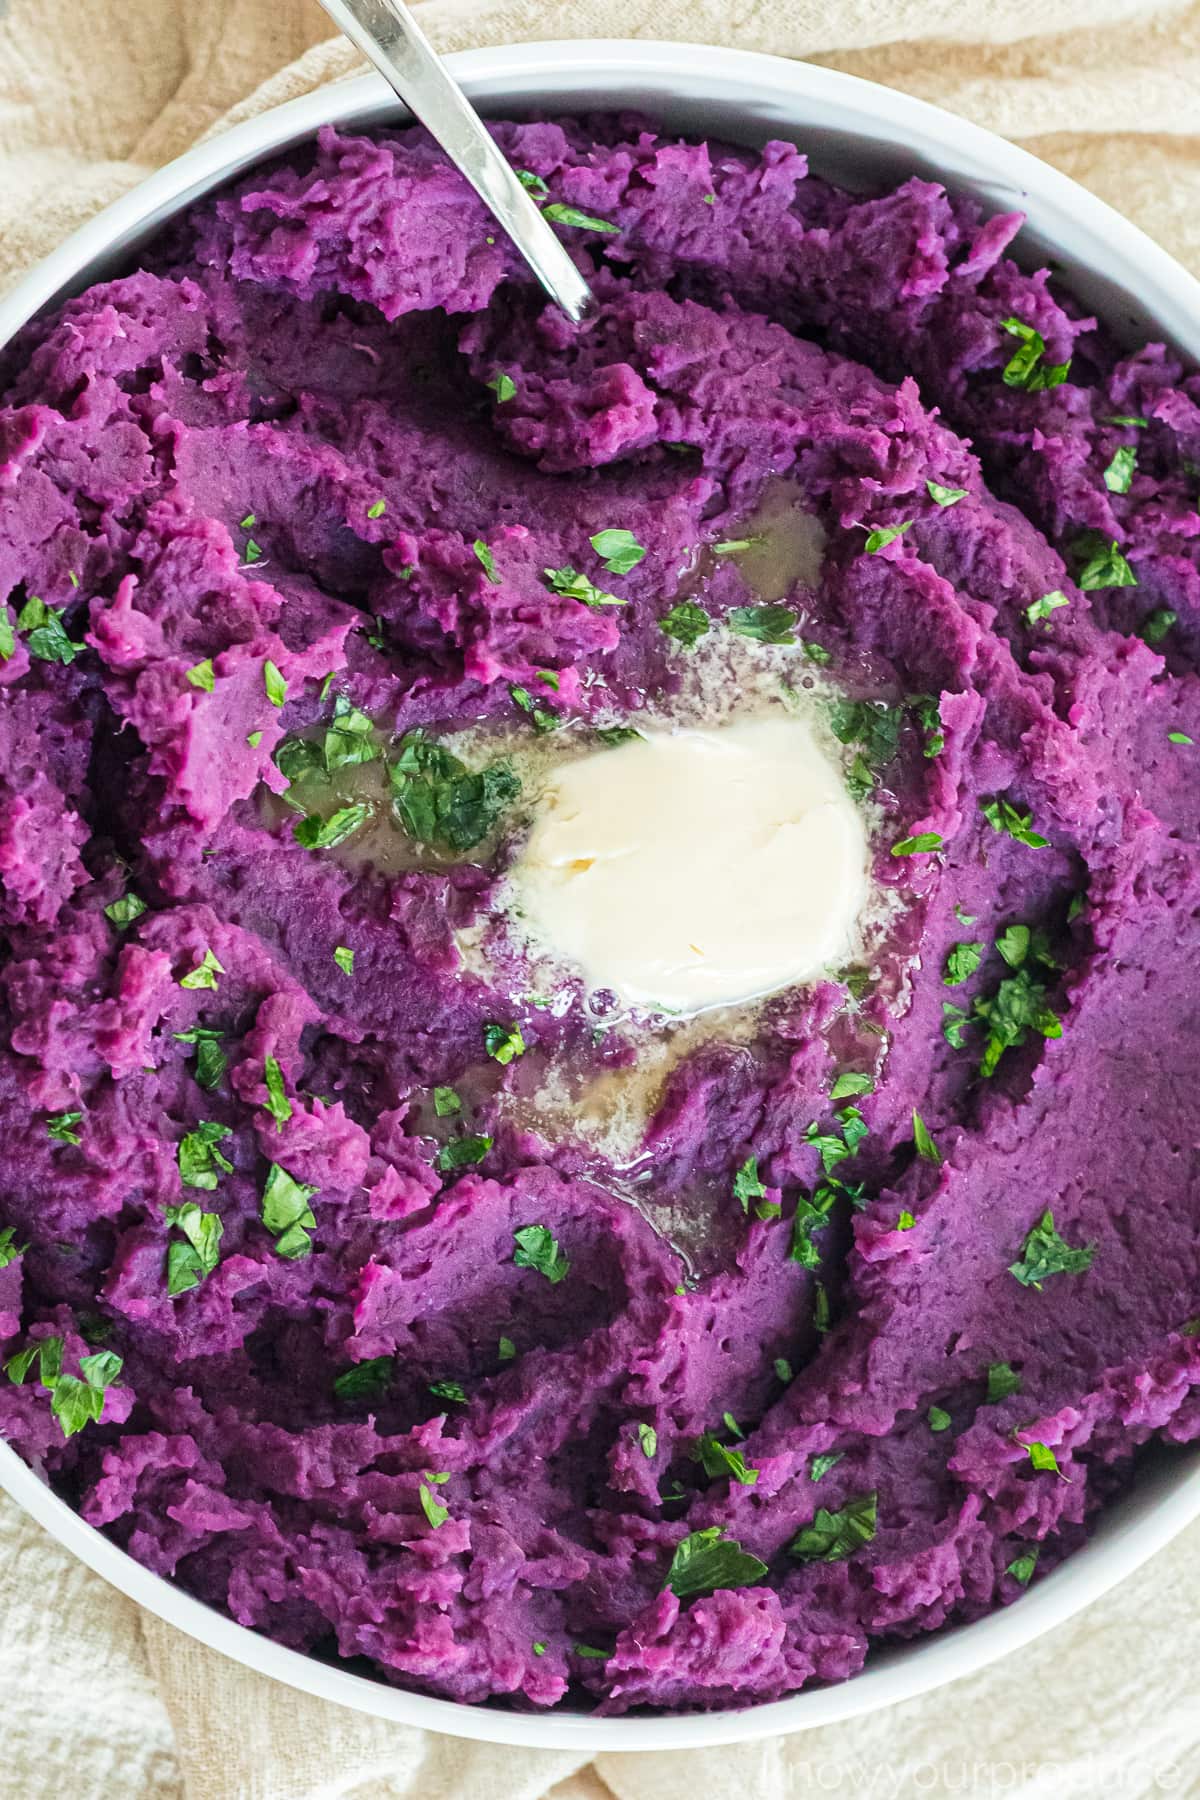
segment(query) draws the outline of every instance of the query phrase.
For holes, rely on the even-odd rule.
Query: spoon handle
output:
[[[549,294],[574,322],[579,322],[592,305],[592,291],[483,125],[481,119],[450,75],[402,0],[321,0],[322,6],[348,38],[368,57],[482,198]]]

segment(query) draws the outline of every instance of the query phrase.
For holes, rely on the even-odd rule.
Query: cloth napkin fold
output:
[[[893,1800],[961,1793],[1031,1800],[1139,1800],[1200,1792],[1200,1526],[1193,1527],[1118,1590],[1023,1653],[954,1686],[850,1724],[718,1751],[598,1757],[503,1749],[400,1728],[303,1696],[244,1670],[146,1614],[87,1571],[4,1498],[0,1503],[0,1673],[5,1741],[0,1800],[77,1800],[508,1800],[798,1800],[810,1794]],[[1200,274],[1200,6],[1180,0],[804,0],[417,0],[414,10],[440,50],[548,38],[615,36],[701,41],[809,58],[934,100],[1020,142],[1114,203]],[[358,71],[359,60],[309,0],[0,0],[0,290],[98,208],[189,146],[271,105]]]

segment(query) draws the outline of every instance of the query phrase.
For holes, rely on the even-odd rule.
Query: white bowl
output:
[[[1080,295],[1128,340],[1164,337],[1200,361],[1200,284],[1139,230],[1060,173],[986,131],[897,92],[817,67],[757,54],[683,44],[601,40],[522,45],[469,52],[449,58],[459,80],[486,113],[641,107],[675,128],[750,143],[783,136],[808,152],[817,170],[858,188],[924,173],[998,211],[1024,209],[1030,220],[1018,243],[1022,257],[1057,260]],[[1014,1603],[974,1623],[879,1650],[851,1681],[745,1710],[671,1716],[598,1719],[578,1712],[521,1713],[427,1698],[301,1655],[233,1622],[141,1566],[72,1511],[7,1445],[0,1444],[0,1485],[82,1561],[153,1613],[236,1660],[302,1690],[396,1722],[486,1741],[585,1752],[697,1748],[834,1723],[920,1694],[1019,1649],[1115,1585],[1200,1514],[1200,1451],[1152,1453],[1133,1490],[1104,1513],[1090,1542]],[[37,310],[113,273],[173,212],[249,165],[305,137],[326,121],[357,130],[404,116],[381,79],[371,75],[323,88],[242,125],[184,155],[90,221],[0,301],[0,346]]]

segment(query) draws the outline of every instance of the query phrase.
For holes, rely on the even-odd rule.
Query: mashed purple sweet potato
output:
[[[0,1313],[0,1430],[76,1507],[138,1560],[269,1636],[452,1699],[689,1708],[752,1703],[855,1673],[870,1648],[1006,1605],[1080,1543],[1148,1440],[1200,1436],[1196,1056],[1200,945],[1200,383],[1160,347],[1122,352],[1054,280],[1007,259],[1019,218],[986,219],[923,180],[867,200],[830,188],[784,143],[756,154],[664,140],[631,119],[496,128],[595,286],[600,310],[580,329],[548,307],[472,195],[418,133],[321,140],[178,220],[133,273],[73,299],[0,354]],[[548,997],[503,927],[504,877],[528,814],[514,742],[603,741],[737,651],[826,713],[873,831],[875,889],[890,902],[870,957],[668,1057],[639,1142],[620,1157],[538,1094],[628,1080],[674,1024],[605,1013],[569,979]],[[744,548],[779,495],[821,535],[818,561],[769,597]]]

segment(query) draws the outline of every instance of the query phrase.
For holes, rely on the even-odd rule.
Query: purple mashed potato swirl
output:
[[[548,308],[476,200],[418,133],[320,140],[179,219],[131,272],[36,320],[0,358],[0,1328],[0,1431],[89,1520],[145,1565],[287,1646],[368,1662],[383,1679],[457,1700],[686,1709],[756,1703],[856,1673],[874,1642],[907,1638],[1008,1605],[1081,1542],[1148,1442],[1200,1435],[1195,964],[1200,949],[1199,382],[1160,347],[1123,352],[1054,280],[1006,258],[1019,218],[988,219],[924,180],[864,200],[814,178],[791,145],[753,153],[665,140],[633,118],[495,128],[541,200],[594,221],[561,226],[600,300],[584,329]],[[782,480],[825,534],[820,576],[786,595],[804,641],[789,657],[847,696],[833,716],[875,810],[875,878],[895,907],[872,966],[775,999],[750,1042],[714,1039],[677,1062],[649,1121],[636,1182],[580,1136],[537,1136],[508,1102],[564,1070],[596,1078],[630,1066],[637,1030],[599,1031],[580,1001],[539,1007],[516,953],[463,963],[462,937],[493,922],[520,806],[502,791],[474,841],[404,866],[296,840],[287,750],[358,718],[374,767],[456,732],[535,730],[513,687],[575,733],[677,691],[695,653],[659,623],[685,601],[707,614],[706,647],[755,596],[736,557],[712,557]],[[625,529],[645,555],[612,575],[589,539]],[[572,570],[626,605],[591,606],[545,572]],[[493,1025],[518,1028],[524,1051],[488,1056]]]

